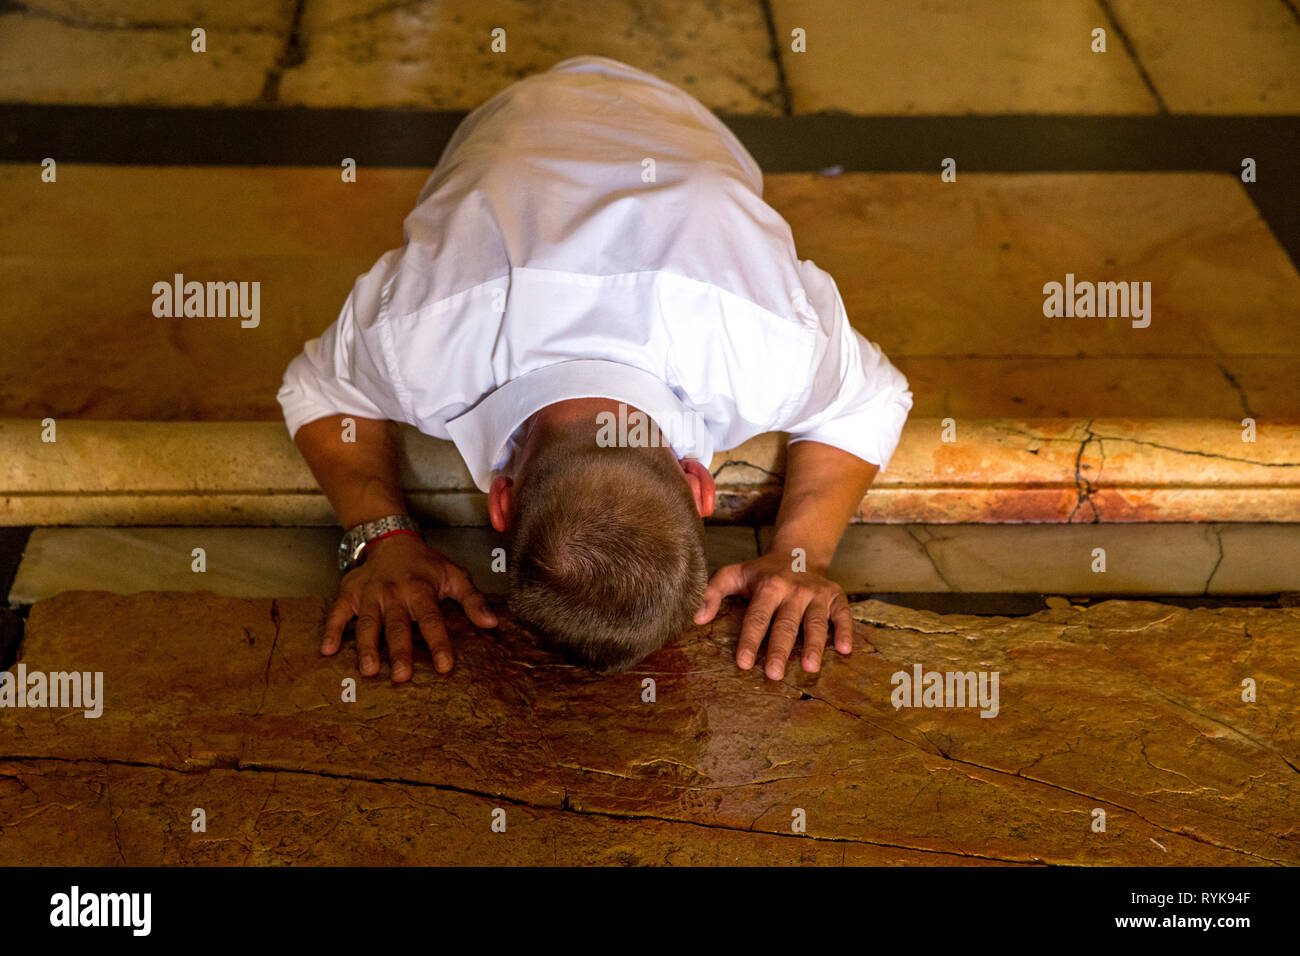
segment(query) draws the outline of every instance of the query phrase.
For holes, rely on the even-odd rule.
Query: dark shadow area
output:
[[[1048,608],[1047,595],[1012,593],[960,593],[942,592],[930,593],[912,592],[908,593],[856,593],[848,595],[851,602],[873,599],[889,604],[941,614],[963,614],[983,616],[1018,617],[1028,616]],[[1300,604],[1295,595],[1288,592],[1256,595],[1203,596],[1144,594],[1099,594],[1087,596],[1067,596],[1071,604],[1088,606],[1110,600],[1145,601],[1186,608],[1255,607],[1278,608]]]

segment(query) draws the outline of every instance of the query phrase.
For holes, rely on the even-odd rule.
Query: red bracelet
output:
[[[362,550],[363,552],[372,544],[387,537],[394,535],[405,534],[420,536],[420,532],[408,529],[396,529],[380,535],[366,542]]]

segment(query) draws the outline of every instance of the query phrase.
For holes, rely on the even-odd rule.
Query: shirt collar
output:
[[[603,398],[621,402],[645,412],[659,427],[661,435],[679,458],[694,458],[709,463],[713,453],[712,437],[697,413],[685,406],[661,379],[639,369],[611,361],[586,359],[562,362],[529,372],[497,388],[473,407],[445,425],[480,491],[488,492],[494,471],[505,465],[511,438],[520,425],[536,412],[556,402],[576,398]]]

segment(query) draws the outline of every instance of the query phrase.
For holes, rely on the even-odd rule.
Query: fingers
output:
[[[742,669],[749,670],[757,658],[758,652],[772,616],[782,601],[782,594],[774,588],[762,589],[751,602],[742,622],[741,632],[737,647],[737,663]]]
[[[440,673],[450,672],[454,663],[452,648],[440,611],[432,595],[420,594],[413,598],[410,604],[411,615],[417,621],[422,636],[428,646],[434,661],[435,669]]]
[[[406,610],[397,600],[391,598],[384,602],[384,627],[391,668],[391,679],[398,683],[408,681],[413,674],[411,622]]]
[[[347,624],[356,614],[356,608],[351,595],[340,594],[336,600],[325,621],[324,632],[320,650],[323,655],[330,656],[334,655],[340,648],[344,630]]]
[[[463,570],[456,568],[448,574],[444,586],[444,596],[448,596],[458,601],[471,621],[478,626],[486,628],[495,627],[499,622],[497,617],[491,610],[483,594],[474,587],[470,578]]]
[[[834,624],[834,640],[837,651],[844,655],[850,654],[852,649],[853,625],[853,618],[852,611],[847,598],[842,591],[836,595],[831,605],[831,611]]]
[[[715,617],[725,597],[742,592],[746,586],[744,570],[742,564],[733,564],[722,567],[712,576],[706,588],[701,607],[694,616],[694,622],[698,625],[706,624]]]
[[[784,675],[786,663],[797,639],[801,622],[811,597],[797,592],[782,602],[771,627],[765,671],[769,679],[780,680]]]
[[[817,672],[820,668],[829,631],[830,602],[829,598],[816,598],[809,604],[803,620],[803,637],[802,668],[807,672]]]
[[[378,642],[382,620],[382,610],[377,597],[369,595],[363,597],[355,628],[359,671],[365,676],[372,676],[379,672]]]

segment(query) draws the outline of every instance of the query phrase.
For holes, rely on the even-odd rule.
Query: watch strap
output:
[[[419,524],[407,515],[396,514],[387,516],[357,525],[345,532],[339,546],[339,569],[346,572],[362,562],[366,545],[388,534],[398,531],[405,531],[420,534]]]

